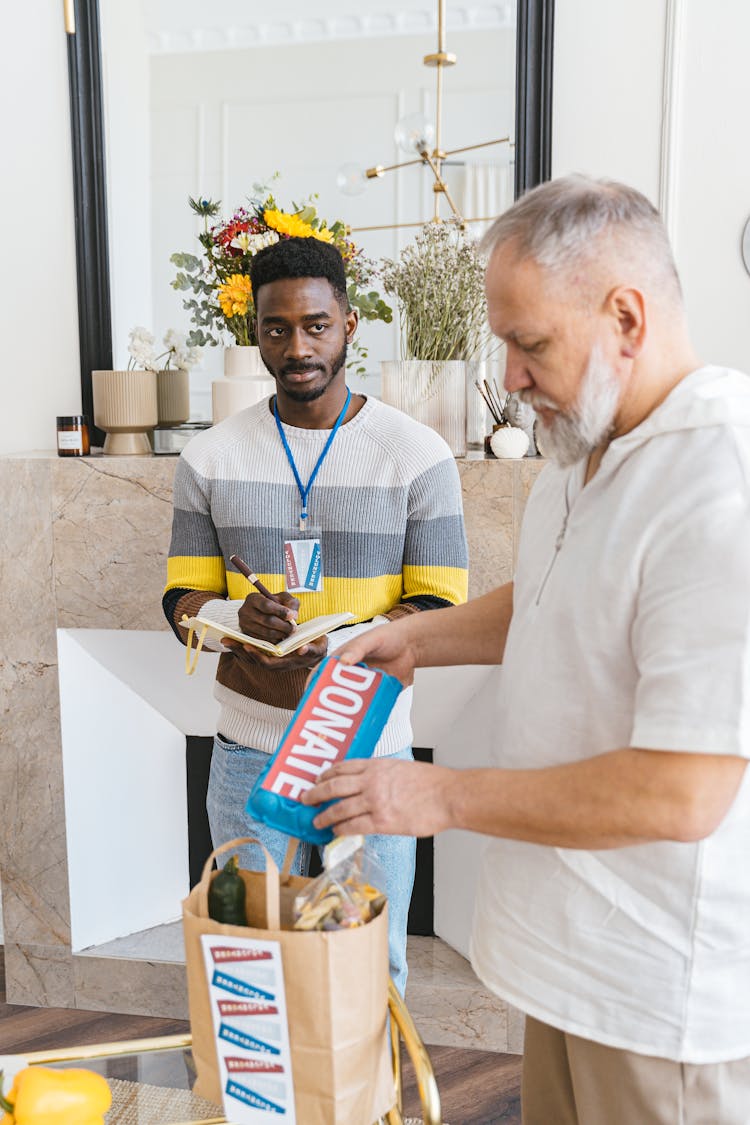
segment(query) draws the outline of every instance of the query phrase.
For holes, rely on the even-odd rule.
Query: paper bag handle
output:
[[[269,930],[280,930],[280,909],[279,870],[272,856],[258,839],[251,837],[237,838],[222,845],[212,851],[206,860],[198,887],[198,912],[200,917],[209,917],[208,904],[208,892],[210,885],[213,859],[237,846],[250,843],[259,845],[266,857],[265,886],[266,925]]]
[[[290,836],[285,856],[281,873],[282,877],[286,878],[290,874],[292,863],[296,854],[300,841],[296,838]]]

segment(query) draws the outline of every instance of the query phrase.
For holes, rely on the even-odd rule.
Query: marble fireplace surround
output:
[[[59,458],[54,452],[0,457],[0,477],[5,513],[0,573],[6,608],[0,624],[0,698],[2,702],[0,785],[5,813],[0,837],[0,853],[7,992],[8,1003],[185,1016],[184,965],[143,959],[84,956],[72,953],[68,857],[62,759],[58,630],[120,630],[167,631],[160,604],[170,530],[172,485],[176,457],[117,457]],[[544,462],[540,459],[508,461],[471,457],[459,461],[470,555],[470,596],[476,596],[511,577],[521,517],[528,493]],[[442,953],[424,952],[429,978],[435,961],[456,959],[459,975],[464,971],[459,956],[445,946]]]

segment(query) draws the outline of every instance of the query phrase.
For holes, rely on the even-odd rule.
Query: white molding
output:
[[[151,54],[160,54],[256,48],[273,45],[302,45],[318,42],[388,37],[429,32],[437,28],[436,6],[433,2],[408,8],[380,6],[377,11],[343,11],[335,14],[310,16],[242,23],[182,27],[178,17],[166,26],[152,23],[148,33],[148,49]],[[479,31],[514,28],[516,20],[516,0],[498,0],[490,4],[480,2],[451,8],[446,15],[446,32]]]
[[[671,243],[674,249],[677,227],[678,194],[677,190],[680,136],[681,84],[685,0],[666,0],[664,58],[662,97],[662,122],[661,133],[658,206],[663,218]]]

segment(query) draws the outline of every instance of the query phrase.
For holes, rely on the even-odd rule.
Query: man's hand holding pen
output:
[[[277,644],[295,631],[300,601],[285,591],[267,596],[253,591],[246,598],[239,610],[239,625],[241,630],[251,636],[255,636]]]
[[[233,553],[229,560],[245,576],[258,592],[249,594],[239,612],[239,625],[241,630],[249,635],[278,643],[295,630],[300,602],[286,591],[274,594],[265,586],[242,558]]]
[[[299,600],[286,591],[271,593],[238,555],[233,555],[230,560],[252,584],[258,592],[252,591],[246,598],[238,613],[239,625],[242,632],[277,644],[295,631],[299,609]],[[250,646],[225,638],[224,643],[235,651],[236,655],[252,663],[280,670],[299,668],[312,668],[326,655],[328,643],[326,636],[301,647],[284,657],[270,655]]]
[[[257,593],[249,594],[239,612],[239,624],[243,632],[277,643],[294,632],[299,603],[292,595],[284,591],[269,598]],[[248,645],[243,646],[236,642],[230,644],[238,656],[252,663],[280,671],[298,668],[312,668],[325,656],[327,649],[327,638],[323,637],[304,646],[285,656],[270,655]]]

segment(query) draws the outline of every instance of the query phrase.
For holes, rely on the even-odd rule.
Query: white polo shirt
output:
[[[501,678],[496,765],[511,768],[535,768],[573,762],[626,747],[750,756],[750,378],[740,373],[708,366],[690,374],[639,427],[611,444],[595,477],[583,488],[584,463],[565,470],[550,465],[541,473],[526,510],[515,579],[513,616]],[[605,1044],[686,1062],[703,1063],[750,1056],[750,769],[730,810],[713,835],[696,844],[664,842],[585,852],[493,838],[487,843],[480,871],[471,955],[476,973],[491,989],[524,1011],[553,1026]]]

